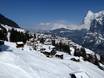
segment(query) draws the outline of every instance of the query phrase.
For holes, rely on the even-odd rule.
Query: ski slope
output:
[[[25,45],[24,50],[20,49],[18,49],[14,46],[16,46],[15,43],[5,42],[5,46],[1,47],[4,49],[2,50],[4,51],[0,52],[0,78],[71,78],[70,75],[71,73],[75,74],[77,78],[103,78],[104,76],[104,71],[101,70],[96,66],[88,62],[80,61],[82,62],[75,62],[70,60],[71,57],[75,57],[73,56],[71,56],[67,54],[64,54],[64,59],[62,60],[54,57],[52,58],[48,58],[44,55],[38,51],[30,50],[29,49],[30,47]]]

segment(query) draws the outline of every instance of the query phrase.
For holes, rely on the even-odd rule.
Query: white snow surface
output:
[[[96,66],[88,62],[80,61],[82,62],[75,62],[70,60],[71,57],[74,57],[67,54],[64,54],[64,58],[63,60],[56,58],[52,57],[54,58],[48,58],[44,56],[46,55],[44,55],[38,51],[30,50],[29,51],[29,46],[25,46],[24,49],[25,50],[19,49],[16,48],[16,44],[15,43],[5,42],[5,46],[3,46],[4,51],[0,52],[0,78],[71,78],[69,74],[74,73],[77,77],[75,78],[104,78],[104,71],[101,70]]]

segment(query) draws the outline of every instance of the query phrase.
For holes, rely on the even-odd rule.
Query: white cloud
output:
[[[59,21],[57,22],[41,22],[38,26],[37,24],[37,29],[40,30],[52,30],[62,28],[64,28],[72,30],[76,30],[85,29],[89,29],[89,27],[83,24],[81,25],[71,24],[67,24],[63,21]]]
[[[43,22],[39,24],[42,25],[46,26],[52,24],[48,22],[45,23]]]

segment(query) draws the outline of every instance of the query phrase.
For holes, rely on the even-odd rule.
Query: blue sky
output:
[[[46,22],[59,21],[61,20],[66,22],[67,23],[80,23],[83,19],[83,18],[87,12],[89,10],[93,10],[91,11],[97,12],[104,9],[104,0],[0,0],[0,13],[1,13],[6,16],[17,22],[18,24],[23,26],[24,27],[28,28],[31,27],[31,28],[37,26],[37,24],[41,23],[42,22]]]

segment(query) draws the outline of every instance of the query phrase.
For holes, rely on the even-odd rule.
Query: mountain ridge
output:
[[[0,14],[0,24],[7,25],[11,27],[20,28],[19,25],[12,20],[4,16],[5,15]]]

